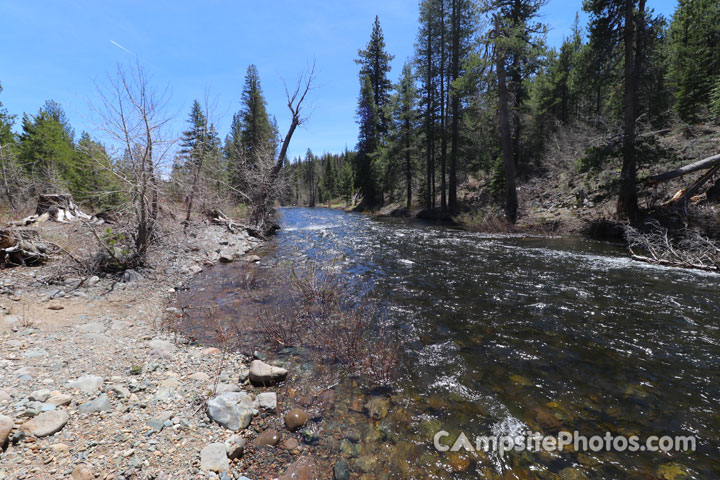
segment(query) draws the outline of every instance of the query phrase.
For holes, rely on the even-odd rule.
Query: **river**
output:
[[[380,218],[327,209],[285,208],[281,210],[282,229],[266,250],[264,263],[313,260],[331,266],[353,285],[357,294],[372,297],[382,305],[385,321],[400,334],[405,358],[401,374],[391,390],[392,408],[382,423],[363,421],[350,408],[359,388],[352,384],[338,386],[338,408],[327,428],[357,432],[341,445],[342,456],[361,458],[367,472],[384,472],[376,478],[557,478],[568,479],[667,478],[720,478],[720,276],[648,265],[631,261],[621,247],[577,238],[532,238],[471,233],[413,220]],[[433,446],[433,436],[440,430],[448,431],[445,444],[463,432],[472,440],[476,435],[516,435],[529,431],[555,436],[559,431],[577,431],[583,435],[637,435],[643,441],[653,435],[695,435],[696,452],[640,452],[592,451],[480,453],[440,453]]]

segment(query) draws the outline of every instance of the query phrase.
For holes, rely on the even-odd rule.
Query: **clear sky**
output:
[[[257,64],[270,113],[276,115],[283,136],[289,121],[282,80],[290,83],[315,59],[318,81],[309,101],[313,112],[307,125],[296,132],[291,147],[290,156],[303,155],[308,147],[316,153],[337,152],[356,143],[355,109],[359,86],[354,58],[368,40],[374,16],[379,14],[389,52],[395,55],[391,77],[395,81],[404,61],[413,55],[418,5],[416,0],[306,1],[279,0],[271,1],[224,0],[128,1],[101,0],[67,1],[0,0],[0,82],[4,88],[0,101],[13,114],[36,113],[47,98],[61,103],[78,135],[84,129],[96,137],[98,130],[89,105],[97,101],[96,84],[104,82],[118,63],[135,62],[136,55],[158,88],[171,88],[170,112],[175,115],[171,126],[176,134],[182,131],[193,98],[203,99],[206,89],[217,104],[212,117],[222,137],[226,136],[233,113],[238,110],[244,75],[248,64]],[[582,0],[550,0],[541,15],[550,28],[548,43],[557,46],[568,33],[576,12],[581,10]],[[648,7],[669,17],[676,7],[677,0],[648,0]]]

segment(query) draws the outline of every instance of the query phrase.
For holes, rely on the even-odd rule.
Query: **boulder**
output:
[[[229,471],[229,463],[224,443],[216,442],[217,443],[212,443],[203,448],[200,455],[201,456],[201,460],[200,464],[202,469],[208,471],[221,472],[225,472]]]
[[[250,381],[254,384],[260,386],[265,386],[272,385],[286,378],[288,371],[284,368],[272,366],[260,360],[253,360],[250,366],[249,373]]]
[[[31,434],[37,437],[42,437],[51,435],[59,431],[67,424],[69,417],[67,413],[61,410],[55,410],[53,411],[45,412],[40,414],[22,425],[23,430],[27,430]]]
[[[257,411],[254,406],[254,401],[253,397],[243,392],[226,392],[211,398],[206,403],[206,410],[208,417],[217,423],[226,428],[233,431],[238,431],[247,428]]]

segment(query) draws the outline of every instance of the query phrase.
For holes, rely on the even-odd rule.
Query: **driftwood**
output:
[[[720,154],[718,154],[684,166],[671,171],[656,175],[646,177],[644,180],[645,183],[652,186],[693,172],[712,168],[720,164]]]
[[[716,272],[720,272],[720,247],[710,240],[693,231],[685,229],[675,233],[671,236],[669,231],[655,219],[647,221],[642,231],[627,225],[624,233],[631,257],[635,260],[653,264],[674,267],[695,269]],[[639,254],[635,251],[643,251],[643,254]]]
[[[18,221],[12,222],[9,225],[16,226],[28,226],[33,224],[40,223],[50,220],[62,223],[70,222],[78,220],[88,221],[94,224],[102,224],[105,220],[83,213],[74,202],[70,194],[39,194],[38,200],[35,214]]]
[[[720,164],[718,164],[688,187],[680,190],[669,200],[662,205],[664,208],[672,205],[683,204],[687,201],[687,199],[694,196],[702,186],[710,180],[720,169]]]
[[[36,230],[30,229],[0,229],[0,267],[38,265],[44,263],[49,260],[50,254],[53,250],[53,246],[40,240],[39,234]]]
[[[263,232],[256,228],[236,222],[228,217],[219,209],[213,209],[206,212],[206,216],[210,218],[211,222],[217,225],[225,226],[230,232],[234,234],[244,230],[251,236],[263,239],[264,237]]]

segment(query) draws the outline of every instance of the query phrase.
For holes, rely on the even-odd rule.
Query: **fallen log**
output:
[[[105,222],[101,219],[87,214],[81,211],[79,207],[74,203],[71,194],[40,194],[38,197],[37,205],[35,214],[18,221],[10,222],[10,226],[26,226],[51,220],[61,223],[71,222],[78,220],[88,221],[94,224],[101,224]]]
[[[667,207],[672,205],[684,203],[687,199],[695,195],[696,192],[720,170],[720,163],[712,168],[710,170],[688,187],[680,190],[668,201],[662,204],[663,207]]]
[[[29,266],[38,265],[44,263],[50,259],[50,254],[53,250],[52,246],[40,240],[39,234],[36,230],[28,229],[0,229],[0,267],[13,266]]]
[[[230,232],[234,234],[244,230],[251,236],[256,238],[263,239],[265,238],[265,234],[260,229],[236,222],[228,217],[219,209],[213,209],[206,212],[206,216],[210,218],[211,222],[215,224],[225,226]]]
[[[720,164],[720,154],[715,155],[665,173],[649,176],[644,179],[643,182],[651,186],[700,170],[710,169]]]
[[[669,260],[653,258],[636,254],[630,249],[632,259],[638,261],[651,264],[676,268],[695,269],[705,271],[716,272],[720,271],[717,266],[711,265],[696,264],[684,262],[674,262]]]

